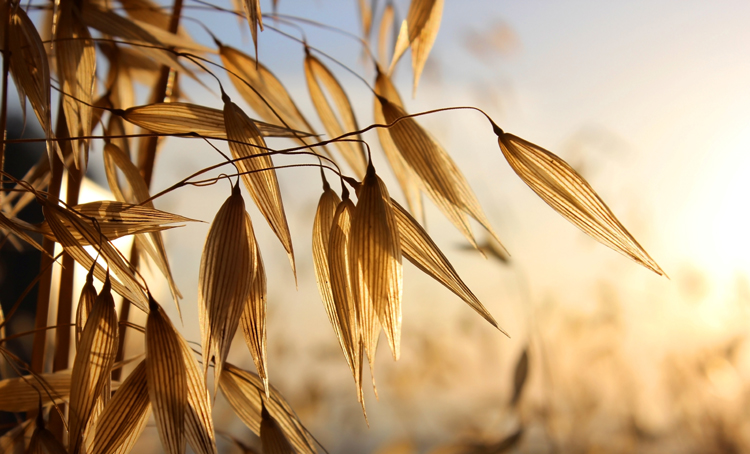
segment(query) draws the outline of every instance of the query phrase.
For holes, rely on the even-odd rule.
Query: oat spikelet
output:
[[[157,133],[166,134],[187,134],[194,133],[204,137],[226,139],[226,127],[224,123],[224,114],[221,110],[194,104],[178,102],[158,103],[132,107],[120,113],[126,121]],[[308,137],[312,134],[299,131],[252,119],[263,137]]]
[[[402,255],[424,272],[435,279],[462,299],[486,320],[495,327],[504,333],[490,313],[463,281],[445,256],[427,233],[411,215],[400,205],[396,201],[392,200],[396,222],[398,227]]]
[[[266,317],[267,295],[267,283],[265,270],[259,248],[256,247],[257,270],[252,284],[250,293],[244,305],[244,310],[241,310],[240,320],[244,337],[250,351],[259,376],[263,381],[265,393],[269,395],[266,346]],[[256,242],[249,215],[246,218],[248,240],[256,244]]]
[[[247,214],[239,186],[233,188],[232,193],[218,211],[210,227],[202,255],[199,276],[199,309],[203,348],[204,376],[207,372],[212,356],[215,363],[215,375],[217,382],[230,345],[239,324],[240,315],[250,294],[257,267],[257,254],[255,242],[248,239],[247,228]]]
[[[348,97],[339,83],[329,69],[307,50],[304,66],[307,85],[311,98],[326,131],[330,137],[339,137],[345,133],[359,130],[354,112]],[[348,164],[359,179],[364,176],[367,162],[364,146],[362,142],[347,141],[336,141],[335,144]],[[339,114],[338,118],[323,91],[323,86],[327,90]],[[361,140],[361,136],[357,135],[351,138]]]
[[[83,436],[97,399],[108,385],[117,350],[118,332],[118,321],[113,298],[111,294],[111,284],[109,278],[107,278],[88,318],[79,343],[73,367],[72,378],[72,385],[70,400],[70,413],[71,453],[76,454],[82,449]]]
[[[329,248],[328,261],[335,305],[334,317],[332,321],[335,325],[343,352],[354,378],[358,400],[361,404],[366,419],[367,419],[362,389],[362,352],[363,348],[361,324],[357,303],[354,298],[354,287],[352,271],[352,255],[349,248],[350,242],[352,217],[356,207],[344,192],[344,200],[338,204],[333,219],[329,237]]]
[[[386,122],[394,125],[388,129],[391,136],[404,160],[419,177],[427,193],[438,206],[469,240],[473,246],[478,247],[466,219],[466,213],[477,221],[499,242],[499,238],[496,235],[462,172],[444,149],[412,118],[404,118],[407,114],[400,106],[383,97],[379,98]]]
[[[264,386],[261,379],[255,374],[238,368],[230,363],[225,363],[225,373],[221,375],[220,388],[237,415],[250,430],[260,437],[262,418],[262,410],[264,406],[269,414],[276,422],[295,452],[301,454],[316,454],[317,450],[313,446],[312,438],[283,396],[274,388],[270,386],[270,397],[265,399]]]
[[[164,449],[169,454],[182,454],[185,450],[185,416],[188,404],[187,375],[179,335],[157,302],[151,299],[149,312],[146,325],[146,372],[148,387],[149,399],[153,406],[157,429]]]
[[[352,217],[351,234],[350,238],[351,264],[354,292],[362,322],[362,334],[371,364],[374,358],[373,344],[377,341],[374,319],[377,318],[384,328],[394,359],[398,359],[400,351],[402,276],[401,251],[396,223],[387,189],[375,172],[374,167],[370,164],[358,197],[358,201]]]
[[[499,128],[495,128],[498,135],[498,142],[505,158],[519,177],[551,207],[590,236],[605,245],[623,254],[659,275],[665,275],[663,271],[619,221],[584,178],[562,159],[545,149],[516,136],[502,132]]]
[[[412,0],[406,20],[402,24],[395,46],[394,52],[390,67],[389,74],[393,72],[395,65],[410,45],[412,53],[412,64],[414,76],[413,89],[413,95],[415,96],[419,80],[430,51],[437,36],[442,16],[444,0]]]
[[[130,451],[143,430],[148,419],[151,407],[149,398],[146,367],[146,360],[142,360],[128,376],[114,395],[104,408],[98,419],[93,435],[93,439],[90,450],[91,454],[99,454],[112,453],[125,454]]]
[[[234,159],[245,158],[236,162],[236,166],[240,172],[253,172],[242,174],[242,180],[256,204],[287,252],[296,281],[296,268],[292,242],[277,178],[271,157],[266,154],[268,149],[264,140],[254,123],[228,96],[224,95],[224,116],[230,150]]]

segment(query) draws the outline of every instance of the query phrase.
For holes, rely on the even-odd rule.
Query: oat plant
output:
[[[5,0],[0,3],[0,40],[3,54],[1,128],[7,130],[9,90],[15,85],[24,115],[27,102],[43,130],[46,153],[24,177],[16,178],[2,168],[0,226],[3,248],[35,248],[42,252],[38,275],[26,284],[37,289],[35,329],[7,337],[4,328],[22,301],[5,301],[0,316],[0,349],[5,365],[0,387],[0,411],[15,413],[15,422],[0,439],[0,451],[14,453],[128,453],[152,414],[165,453],[183,453],[188,443],[197,454],[217,452],[212,410],[215,395],[223,394],[240,420],[260,437],[264,453],[314,453],[322,449],[275,387],[266,359],[266,271],[253,224],[266,221],[282,245],[297,276],[294,242],[311,238],[292,238],[282,198],[297,191],[320,191],[317,213],[310,223],[314,269],[323,306],[353,377],[353,392],[366,418],[364,369],[368,367],[374,380],[374,361],[381,330],[394,359],[400,358],[404,258],[446,287],[498,330],[503,331],[422,225],[424,194],[475,248],[480,248],[471,229],[474,222],[499,241],[468,182],[449,154],[420,123],[420,117],[434,112],[409,113],[391,77],[400,57],[411,51],[414,95],[442,19],[443,0],[412,0],[402,23],[395,23],[394,5],[359,0],[363,68],[341,68],[334,58],[305,42],[303,27],[334,27],[280,14],[262,9],[259,0],[236,1],[231,6],[199,0],[177,0],[166,6],[148,0],[24,2]],[[552,152],[505,131],[477,107],[445,107],[449,115],[475,115],[497,136],[499,150],[519,177],[550,206],[590,236],[660,275],[664,273],[577,172]],[[232,184],[212,220],[199,264],[198,301],[183,301],[162,232],[193,220],[157,209],[161,195],[227,180]],[[302,112],[280,79],[265,66],[257,45],[268,33],[277,33],[304,49],[303,70],[314,112]],[[215,152],[215,164],[195,171],[156,194],[150,189],[160,146],[168,139]],[[239,17],[249,25],[253,46],[233,47],[221,41],[220,31],[190,27],[204,39],[193,38],[184,26],[189,19],[200,24],[200,10],[220,11],[232,27]],[[111,199],[82,204],[78,200],[91,149],[101,153]],[[185,339],[163,308],[167,304],[198,304],[200,339]],[[292,167],[305,167],[321,176],[318,187],[281,187],[276,174]],[[241,328],[256,371],[242,369],[226,361],[235,333]],[[367,89],[373,100],[373,116],[366,125],[357,120],[347,92]],[[198,82],[212,102],[207,105],[192,104],[181,88],[187,78]],[[7,340],[24,337],[33,340],[30,362],[7,347]],[[45,221],[35,224],[20,220],[17,213],[33,203],[41,207]],[[341,86],[335,72],[376,75],[373,81],[360,76],[361,85]],[[173,301],[156,301],[150,291],[160,278],[169,287]],[[370,154],[383,152],[391,169],[375,168]],[[132,235],[132,249],[120,251],[111,241]],[[74,273],[86,274],[83,291],[73,295]],[[135,335],[142,341],[139,349],[125,348],[125,338]],[[392,171],[399,187],[387,187],[380,176]],[[140,272],[148,261],[159,276],[146,279]],[[133,322],[133,311],[147,313],[145,327]],[[318,116],[326,134],[315,131],[307,119]],[[250,217],[245,206],[254,203],[264,220]],[[8,139],[0,142],[0,165],[4,166]],[[376,141],[365,142],[363,133],[375,130]],[[240,97],[232,100],[225,90],[231,84]],[[58,282],[52,282],[54,267],[61,267]],[[399,30],[391,46],[388,30]],[[47,332],[54,332],[54,343],[46,344]],[[141,100],[144,86],[151,92]]]

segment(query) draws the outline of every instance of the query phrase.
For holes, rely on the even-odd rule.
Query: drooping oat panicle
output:
[[[56,47],[57,66],[63,93],[63,103],[69,134],[72,139],[74,161],[78,168],[85,169],[87,165],[89,140],[85,139],[79,140],[75,137],[91,135],[93,93],[96,75],[96,54],[93,40],[88,29],[81,19],[80,10],[73,0],[62,0],[60,4],[60,10],[54,43]]]
[[[318,451],[313,447],[312,438],[283,396],[274,387],[270,386],[270,398],[264,398],[264,386],[262,380],[255,374],[238,368],[230,363],[225,363],[225,373],[221,375],[220,385],[221,389],[234,411],[247,427],[251,429],[256,435],[260,435],[262,417],[261,413],[263,405],[276,422],[296,452],[300,454],[314,454]]]
[[[122,118],[133,124],[160,134],[187,134],[194,133],[203,137],[226,138],[226,127],[224,123],[224,114],[221,110],[189,103],[175,102],[168,103],[158,103],[132,107],[122,112]],[[294,130],[257,120],[253,121],[263,137],[310,137],[310,133]]]
[[[400,351],[402,277],[401,251],[398,232],[390,197],[384,184],[376,174],[374,167],[370,164],[358,195],[358,202],[353,213],[349,243],[354,294],[359,309],[363,339],[371,362],[374,358],[374,344],[377,340],[374,321],[376,317],[384,328],[394,359],[398,359]]]
[[[621,253],[647,268],[660,275],[666,274],[624,227],[584,178],[563,160],[554,154],[536,145],[514,135],[505,133],[495,128],[499,138],[498,142],[505,158],[519,177],[551,207],[587,234],[603,244]]]
[[[104,162],[105,172],[109,186],[120,202],[144,203],[135,207],[124,207],[119,212],[119,217],[114,217],[122,222],[125,216],[135,217],[142,208],[153,212],[145,214],[144,212],[143,217],[155,221],[160,218],[165,221],[164,214],[173,219],[182,218],[178,222],[188,221],[189,219],[165,213],[161,214],[155,214],[153,201],[150,201],[150,194],[146,183],[137,167],[132,162],[127,153],[112,142],[104,144]],[[172,274],[162,236],[158,230],[153,230],[146,235],[136,234],[135,238],[138,248],[145,251],[152,259],[162,273],[167,278],[174,301],[179,313],[181,313],[179,301],[182,297]],[[117,176],[118,169],[122,172],[127,182],[130,196],[126,196],[126,192],[120,185]],[[107,205],[108,211],[119,211],[110,209]]]
[[[149,306],[150,310],[147,318],[145,342],[146,346],[146,371],[149,399],[152,404],[157,428],[164,450],[169,454],[184,454],[186,439],[185,428],[186,412],[188,405],[188,391],[187,374],[179,335],[157,302],[151,299]]]
[[[499,241],[467,181],[458,167],[445,150],[412,118],[403,118],[408,114],[398,105],[383,97],[379,98],[386,122],[390,124],[396,122],[389,130],[391,136],[405,161],[420,178],[427,193],[438,206],[476,248],[476,241],[463,213],[467,214],[477,221],[494,237]]]
[[[70,438],[71,454],[76,454],[81,451],[84,433],[98,397],[109,383],[112,367],[114,363],[117,351],[118,329],[118,320],[111,291],[110,279],[106,279],[102,290],[95,301],[78,344],[72,372],[72,384],[70,400]]]
[[[214,426],[211,411],[211,402],[204,376],[194,358],[192,350],[181,336],[180,341],[187,379],[187,407],[185,423],[186,440],[196,454],[217,454]]]
[[[26,118],[26,96],[29,101],[47,139],[47,148],[48,156],[51,161],[54,150],[58,149],[56,143],[50,141],[53,137],[51,121],[50,96],[51,87],[49,62],[42,40],[33,23],[22,8],[13,8],[8,46],[10,50],[10,70],[16,85],[23,114],[24,122]]]
[[[441,20],[444,0],[412,0],[406,20],[402,24],[395,46],[394,52],[390,67],[389,74],[393,72],[395,65],[408,47],[411,47],[413,74],[414,72],[413,92],[415,96],[421,74],[437,35]]]
[[[234,103],[230,100],[228,96],[224,96],[224,117],[230,150],[234,159],[245,158],[236,162],[236,167],[242,172],[253,172],[242,175],[242,180],[256,204],[287,252],[296,281],[296,268],[292,242],[276,174],[271,157],[267,153],[267,146],[254,122]]]
[[[277,423],[263,406],[261,412],[260,437],[264,454],[295,454],[294,450]]]
[[[42,204],[45,218],[56,240],[63,248],[71,256],[86,269],[90,269],[95,264],[94,260],[84,248],[84,244],[94,246],[108,264],[119,280],[111,279],[111,286],[119,294],[128,299],[137,307],[145,312],[148,311],[147,299],[141,286],[130,268],[122,258],[117,250],[97,231],[71,210],[61,207],[45,199],[39,199]],[[100,281],[104,281],[107,273],[97,262],[94,269],[94,274]]]
[[[97,420],[95,430],[89,432],[89,436],[93,438],[90,449],[91,454],[106,454],[110,453],[125,454],[130,451],[146,425],[151,407],[148,389],[146,365],[146,360],[142,360],[138,365],[128,376],[118,390],[107,404]]]
[[[257,261],[257,269],[250,292],[240,316],[240,320],[245,341],[250,351],[259,376],[263,381],[265,392],[269,396],[267,361],[266,346],[266,322],[267,288],[266,274],[259,248],[256,247]],[[255,239],[250,222],[249,214],[247,218],[249,240],[255,243]]]
[[[307,51],[304,64],[305,73],[307,85],[311,98],[326,131],[330,137],[339,137],[345,133],[359,130],[353,109],[346,93],[329,69]],[[337,141],[335,144],[346,161],[355,173],[358,178],[363,178],[366,170],[367,160],[363,142]],[[333,102],[339,115],[337,117],[323,90],[324,86]],[[361,136],[358,134],[352,138],[361,140]]]
[[[339,339],[343,352],[354,378],[358,400],[361,404],[366,418],[366,413],[362,389],[363,341],[360,316],[354,294],[354,286],[352,270],[352,255],[350,248],[351,224],[355,206],[345,193],[344,200],[339,203],[334,214],[330,231],[328,250],[328,263],[334,302],[335,303],[333,317],[329,316]]]
[[[235,185],[230,196],[217,212],[209,230],[201,259],[199,275],[199,310],[202,338],[204,375],[207,373],[210,361],[214,356],[215,368],[214,372],[217,382],[230,344],[238,327],[240,315],[250,295],[252,285],[258,265],[256,243],[248,240],[246,212],[239,185]]]
[[[270,123],[279,124],[291,129],[305,131],[315,134],[315,132],[293,101],[289,93],[279,79],[263,65],[248,55],[229,46],[219,45],[219,51],[223,64],[230,73],[230,79],[241,96],[262,119]],[[306,146],[309,142],[303,137],[298,141]],[[322,148],[323,152],[328,154],[325,147],[319,147],[315,150]]]
[[[53,373],[39,374],[35,376],[31,375],[0,380],[0,411],[9,412],[28,412],[38,408],[41,398],[41,405],[45,407],[53,403],[59,404],[69,400],[71,385],[71,370],[63,370]]]
[[[472,308],[491,324],[503,332],[495,320],[479,300],[463,281],[449,261],[427,233],[411,215],[400,205],[396,201],[392,200],[396,222],[398,226],[401,250],[404,256],[417,267],[435,279],[462,299]]]
[[[377,127],[377,133],[381,146],[403,192],[408,207],[417,219],[423,219],[424,215],[419,178],[405,161],[387,129]],[[375,85],[375,94],[387,99],[392,103],[402,106],[402,101],[395,87],[387,75],[378,70]],[[376,97],[374,103],[374,122],[382,125],[386,123],[381,104]]]

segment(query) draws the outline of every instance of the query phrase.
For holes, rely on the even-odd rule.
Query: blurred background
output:
[[[308,428],[330,453],[661,452],[750,452],[750,354],[747,337],[750,320],[750,218],[747,211],[750,192],[750,3],[661,0],[618,2],[574,1],[447,1],[440,30],[416,95],[411,99],[410,55],[404,56],[394,76],[409,113],[449,106],[476,106],[487,112],[503,129],[560,155],[587,179],[632,234],[670,276],[661,278],[585,236],[541,201],[509,168],[485,119],[471,111],[438,113],[419,120],[445,147],[463,171],[511,256],[481,255],[467,247],[459,232],[427,201],[427,229],[467,283],[511,337],[499,333],[450,292],[412,266],[405,264],[402,357],[394,363],[385,347],[379,350],[376,372],[379,400],[366,388],[369,429],[363,418],[350,374],[318,296],[310,252],[310,239],[320,184],[317,171],[303,168],[278,172],[298,262],[298,288],[282,247],[255,208],[249,206],[267,269],[269,293],[268,345],[271,383],[285,395]],[[196,303],[199,260],[209,223],[172,230],[164,234],[183,299],[184,335],[199,340]],[[302,66],[304,55],[301,45],[268,29],[260,34],[259,59],[283,81],[306,117],[323,132],[307,93]],[[269,18],[265,23],[302,38],[372,82],[375,74],[355,39],[298,21],[275,22]],[[205,143],[167,140],[158,158],[153,193],[220,159]],[[357,1],[278,1],[278,12],[321,22],[361,36]],[[157,208],[209,222],[230,191],[227,183],[207,188],[183,188],[156,201]],[[223,41],[254,53],[246,25],[187,1],[186,16],[200,19]],[[367,86],[329,60],[323,59],[347,90],[362,127],[372,122],[373,98]],[[215,427],[252,447],[258,442],[218,397]],[[220,108],[220,97],[186,80],[182,90],[194,102]],[[252,360],[239,336],[229,360],[253,371]],[[374,158],[395,199],[404,201],[381,153]],[[100,153],[92,152],[91,177],[104,184]],[[203,43],[210,39],[193,20],[182,23]],[[145,432],[140,449],[145,449],[158,438],[153,424]],[[394,1],[399,20],[406,16],[408,1]],[[220,436],[223,453],[240,451]],[[376,32],[385,0],[375,7]],[[377,149],[377,137],[371,132],[364,138]],[[276,139],[269,146],[287,147],[288,143]],[[271,12],[271,2],[261,2],[264,12]],[[176,321],[174,306],[164,304]],[[241,98],[225,84],[233,99]]]

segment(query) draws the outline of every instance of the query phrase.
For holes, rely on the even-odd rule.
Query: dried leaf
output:
[[[93,443],[90,452],[94,454],[101,454],[112,453],[125,454],[129,452],[145,426],[151,406],[149,399],[146,368],[146,360],[143,360],[128,376],[119,389],[105,407],[98,419],[94,430],[89,432],[93,435]]]
[[[496,128],[499,137],[498,141],[504,156],[513,169],[525,183],[551,207],[590,236],[605,245],[629,257],[638,263],[660,275],[664,275],[663,271],[618,220],[585,179],[564,161],[554,154],[538,146],[511,134],[504,133]]]
[[[264,399],[264,386],[262,380],[255,374],[238,368],[227,361],[220,382],[222,392],[238,416],[256,435],[260,435],[262,417],[261,414],[263,405],[277,423],[285,436],[297,453],[304,454],[314,454],[318,451],[313,447],[311,437],[287,402],[274,387],[270,387],[270,398]]]
[[[412,65],[414,74],[413,93],[416,94],[418,83],[427,58],[437,36],[442,16],[444,0],[412,0],[406,20],[402,24],[395,46],[394,54],[390,65],[389,74],[393,71],[394,67],[405,51],[407,47],[411,46],[412,56]]]
[[[153,406],[154,414],[159,435],[165,451],[169,454],[182,454],[185,450],[185,419],[188,402],[187,374],[179,335],[157,302],[151,299],[150,306],[146,327],[146,370],[149,398]]]
[[[396,222],[398,226],[401,250],[404,256],[417,267],[435,279],[462,299],[471,307],[491,324],[503,332],[492,316],[463,281],[445,256],[427,233],[409,213],[395,201],[392,200]]]
[[[401,252],[398,232],[391,202],[387,189],[375,172],[374,167],[370,164],[358,198],[358,202],[353,213],[349,246],[351,253],[351,266],[355,301],[357,302],[361,319],[362,337],[371,362],[374,358],[374,345],[377,341],[374,319],[378,319],[384,328],[394,359],[398,359],[400,351],[402,277]]]
[[[240,320],[245,340],[250,351],[259,376],[263,382],[266,395],[269,395],[266,347],[266,322],[267,288],[266,274],[259,248],[256,247],[257,260],[257,268],[250,293],[244,305]],[[248,240],[255,243],[256,241],[251,227],[249,215],[247,215],[248,233]]]
[[[172,102],[170,103],[158,103],[133,107],[121,112],[122,117],[129,122],[136,125],[160,134],[187,134],[194,133],[203,137],[226,139],[226,128],[224,122],[224,115],[221,110],[188,103]],[[265,137],[310,137],[310,133],[296,131],[269,123],[253,120],[261,133]]]
[[[234,103],[225,95],[224,116],[230,150],[234,159],[242,159],[235,164],[240,172],[249,172],[242,175],[243,182],[253,198],[256,204],[287,252],[296,281],[296,268],[291,237],[289,229],[273,162],[271,158],[267,153],[267,146],[254,122]]]
[[[359,130],[351,104],[344,90],[331,72],[316,58],[307,51],[304,66],[307,85],[312,101],[327,132],[330,137],[338,137],[346,133]],[[334,142],[341,153],[358,178],[363,178],[366,169],[367,159],[363,143],[347,140]],[[322,89],[321,84],[324,86],[336,107],[339,117],[335,113]],[[361,140],[361,135],[357,134],[353,139]]]
[[[203,351],[204,375],[213,356],[215,365],[214,374],[217,382],[221,372],[222,366],[240,321],[240,317],[251,292],[251,287],[258,268],[256,242],[249,240],[247,230],[249,226],[243,198],[238,185],[233,188],[232,193],[218,211],[209,230],[202,256],[199,275],[199,309]]]
[[[96,56],[94,44],[88,29],[81,20],[80,13],[72,0],[61,1],[56,35],[54,44],[57,50],[57,65],[63,91],[66,95],[63,100],[63,104],[70,137],[91,136],[92,114],[93,94],[96,75]],[[76,167],[83,169],[87,167],[88,151],[88,139],[73,139],[72,143]]]
[[[77,350],[72,373],[72,385],[70,400],[70,415],[71,453],[75,454],[81,450],[84,432],[94,407],[96,400],[108,384],[118,347],[118,320],[111,291],[111,284],[107,278],[101,292],[97,297],[82,334]]]

